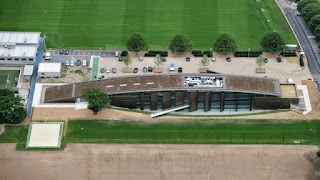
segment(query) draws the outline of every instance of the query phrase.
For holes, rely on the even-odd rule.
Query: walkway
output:
[[[31,86],[30,90],[29,101],[27,109],[27,117],[31,117],[32,109],[32,103],[34,95],[36,80],[37,82],[38,68],[39,64],[42,60],[44,50],[43,47],[43,38],[40,38],[40,40],[37,52],[38,52],[36,59],[36,61],[34,65],[34,72],[32,78]]]

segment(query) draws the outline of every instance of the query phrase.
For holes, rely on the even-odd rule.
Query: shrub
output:
[[[207,57],[212,57],[212,52],[210,51],[205,51],[204,50],[203,55],[207,55]]]
[[[284,57],[293,57],[297,56],[296,52],[294,51],[284,51],[283,54]]]
[[[128,52],[126,51],[122,51],[121,54],[121,56],[126,57],[128,54]]]
[[[252,57],[259,57],[262,53],[262,51],[236,51],[234,54],[235,57],[249,57],[247,56]]]

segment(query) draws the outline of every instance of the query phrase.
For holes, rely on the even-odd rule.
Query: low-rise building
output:
[[[29,82],[30,82],[33,74],[34,66],[35,65],[25,65],[23,73],[23,77],[24,81]]]
[[[41,78],[57,78],[61,76],[61,63],[41,63],[39,64],[38,73],[38,77]]]

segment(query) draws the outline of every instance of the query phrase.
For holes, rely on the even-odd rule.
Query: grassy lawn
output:
[[[29,125],[16,126],[6,125],[5,128],[5,132],[1,135],[0,136],[0,143],[25,143],[27,139]]]
[[[108,1],[104,0],[97,0],[93,1],[83,0],[74,1],[66,0],[13,0],[1,2],[1,8],[0,25],[3,31],[40,31],[47,36],[47,47],[58,48],[64,47],[73,48],[89,48],[94,49],[101,48],[114,49],[125,48],[125,43],[128,36],[135,31],[145,34],[150,44],[152,49],[167,49],[170,39],[178,33],[185,33],[190,36],[194,44],[194,48],[205,49],[209,49],[212,45],[215,38],[222,32],[229,32],[233,34],[237,40],[239,49],[260,49],[259,44],[263,36],[269,31],[275,30],[282,34],[287,42],[291,44],[296,42],[294,36],[276,4],[273,0],[202,0],[198,1],[184,0],[165,0],[161,1],[155,0],[137,0],[133,1],[127,0]]]
[[[19,75],[20,71],[18,70],[0,70],[0,89],[7,88],[12,88],[14,84],[16,76],[18,79],[19,77]],[[7,83],[7,80],[11,81],[9,82],[11,83]]]
[[[248,121],[230,122],[204,121],[199,120],[179,123],[150,123],[126,121],[69,121],[66,135],[64,139],[66,143],[157,143],[178,144],[182,143],[187,144],[294,144],[295,139],[302,144],[317,144],[319,137],[320,122],[316,121],[294,121],[290,122],[286,121]]]

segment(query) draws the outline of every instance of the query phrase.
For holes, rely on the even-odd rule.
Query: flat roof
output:
[[[23,73],[24,76],[31,76],[33,73],[34,65],[25,65]]]
[[[40,37],[40,32],[16,32],[0,31],[0,45],[17,45],[22,44],[24,45],[33,44],[37,45],[39,43]]]
[[[26,147],[29,148],[60,148],[62,135],[63,129],[63,122],[38,123],[32,122],[29,127],[28,137]]]
[[[82,96],[83,89],[90,87],[96,87],[106,91],[109,95],[116,94],[122,94],[136,92],[166,91],[223,91],[251,93],[270,95],[281,97],[279,79],[244,76],[216,74],[200,74],[171,74],[149,75],[140,75],[130,76],[112,77],[100,80],[75,83],[65,85],[46,88],[45,93],[45,102],[53,102],[55,101],[73,99]],[[189,86],[185,84],[186,77],[204,77],[214,79],[219,79],[220,85]]]
[[[61,63],[40,63],[38,68],[38,72],[40,73],[51,72],[60,72],[61,68]]]
[[[282,84],[280,85],[281,93],[281,97],[284,98],[297,98],[298,96],[297,90],[296,89],[296,85],[294,84]]]

